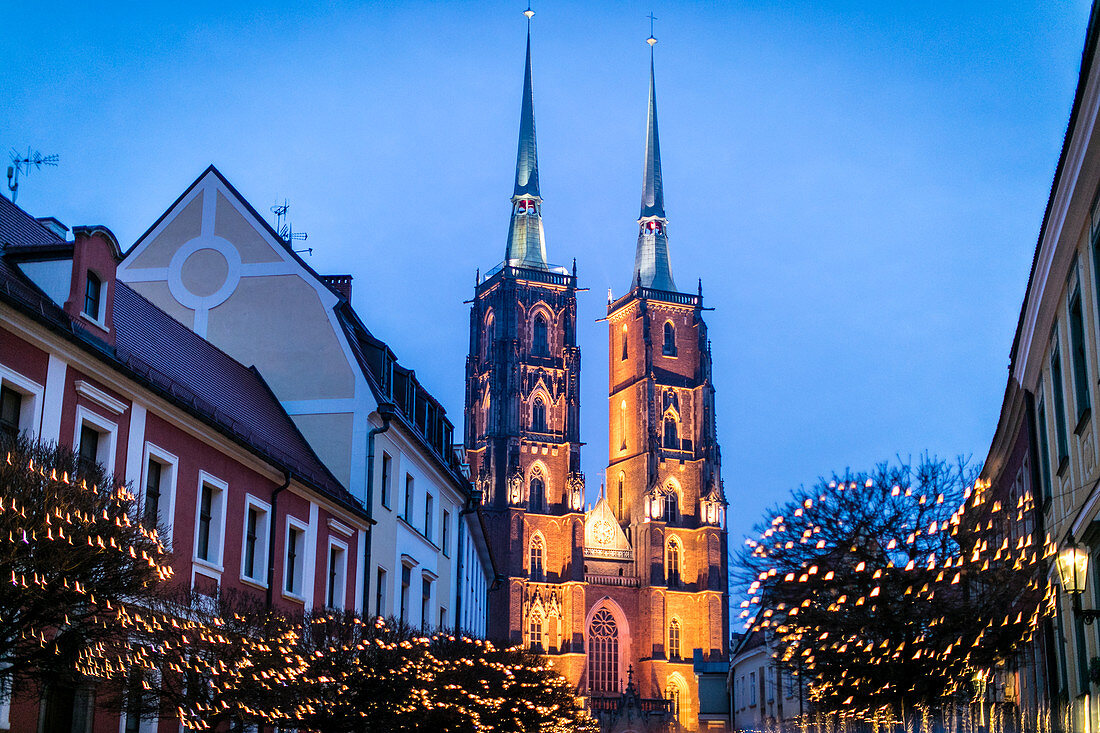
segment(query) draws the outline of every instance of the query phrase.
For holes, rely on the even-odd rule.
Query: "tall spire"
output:
[[[539,188],[536,137],[533,104],[533,92],[530,29],[530,20],[534,13],[529,7],[524,13],[528,19],[525,68],[514,193],[511,200],[513,209],[505,258],[506,264],[544,269],[547,265],[541,218],[541,200]]]
[[[665,217],[664,207],[662,175],[659,141],[653,52],[651,47],[651,65],[644,176],[640,217],[656,216]]]
[[[657,40],[652,34],[651,25],[651,36],[646,40],[651,49],[651,62],[645,162],[640,216],[638,222],[640,227],[631,287],[639,286],[668,291],[676,291],[671,269],[667,237],[667,219],[665,215],[658,129],[653,48]]]
[[[521,113],[514,196],[528,195],[539,196],[539,187],[536,136],[533,103],[530,27],[528,27],[526,46],[526,55],[524,81],[522,96]]]

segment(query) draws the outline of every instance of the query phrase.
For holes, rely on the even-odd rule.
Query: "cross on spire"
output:
[[[651,32],[649,38],[646,39],[646,42],[652,47],[657,43],[657,39],[654,34],[654,21],[657,19],[652,12],[647,16],[650,20]]]

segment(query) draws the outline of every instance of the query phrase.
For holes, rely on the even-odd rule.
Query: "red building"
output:
[[[516,176],[505,261],[477,281],[471,313],[466,400],[466,444],[471,470],[485,499],[491,544],[507,582],[491,594],[489,635],[545,651],[613,730],[624,716],[641,716],[629,726],[635,730],[723,728],[729,716],[700,715],[699,672],[707,663],[728,660],[727,546],[710,354],[701,293],[680,293],[673,280],[669,260],[652,67],[644,186],[635,265],[629,292],[608,304],[610,438],[607,492],[590,511],[584,512],[585,483],[580,468],[580,353],[575,341],[577,272],[548,263],[543,235],[533,107],[530,42],[528,38]]]
[[[360,563],[367,526],[366,512],[317,457],[256,370],[238,363],[114,277],[121,251],[111,231],[99,226],[73,228],[71,241],[56,220],[37,220],[0,196],[0,428],[8,432],[27,431],[41,440],[66,444],[131,484],[141,498],[140,512],[145,521],[156,522],[172,554],[175,580],[203,593],[220,588],[255,594],[271,606],[295,612],[314,606],[363,608]],[[95,690],[49,685],[41,699],[16,689],[0,700],[0,730],[178,731],[179,721],[120,721],[118,712],[95,706]]]

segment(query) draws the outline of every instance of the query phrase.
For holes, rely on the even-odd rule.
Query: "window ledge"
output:
[[[1089,424],[1091,416],[1091,408],[1086,408],[1081,414],[1077,423],[1074,429],[1074,434],[1080,436],[1085,429]]]
[[[93,325],[106,333],[110,333],[110,330],[104,322],[82,311],[80,314],[80,319]]]
[[[409,531],[438,552],[442,549],[437,545],[416,527],[402,516],[398,516],[399,523],[406,527]]]
[[[192,561],[195,566],[218,573],[219,577],[224,571],[224,566],[195,556]]]
[[[293,593],[284,589],[281,594],[283,598],[295,602],[300,603],[304,605],[307,599],[303,596]]]
[[[242,575],[240,576],[240,580],[243,584],[254,587],[258,589],[265,590],[268,588],[267,582],[255,579]]]
[[[1058,477],[1062,477],[1065,473],[1069,465],[1069,456],[1063,456],[1060,460],[1056,473]]]

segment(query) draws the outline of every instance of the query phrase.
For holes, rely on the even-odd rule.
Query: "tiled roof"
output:
[[[0,247],[13,246],[20,246],[47,245],[65,243],[59,237],[4,196],[0,196]]]
[[[365,514],[361,506],[318,459],[257,370],[242,365],[175,320],[123,283],[116,281],[113,316],[116,340],[114,349],[77,325],[0,250],[0,298],[95,354],[100,359],[210,424],[223,433],[340,504],[360,514]],[[43,231],[52,237],[40,224],[8,200],[0,196],[0,242],[9,242],[8,253],[25,252],[24,248],[63,243],[54,236],[51,242],[40,238]]]

